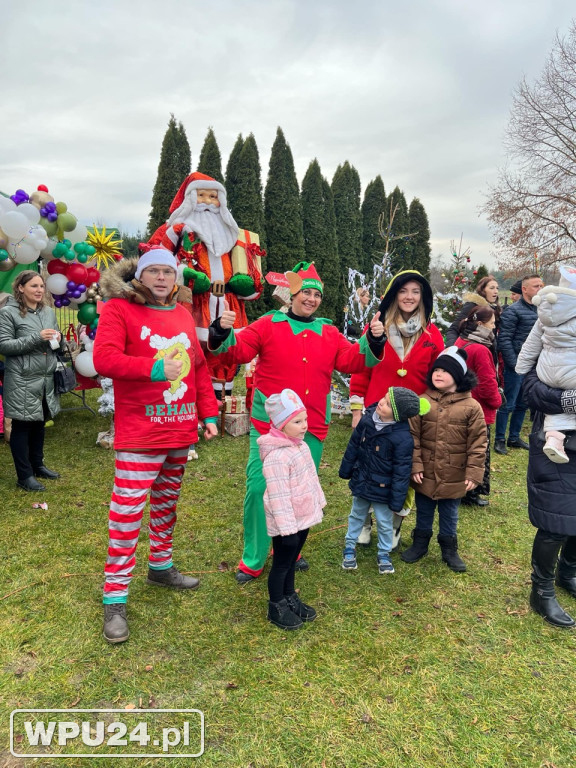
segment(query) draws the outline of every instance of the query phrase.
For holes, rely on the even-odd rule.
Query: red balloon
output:
[[[53,259],[48,263],[47,268],[48,273],[52,275],[55,274],[65,274],[67,270],[67,264],[66,264],[58,259]]]
[[[45,185],[42,184],[37,187],[38,192],[39,191],[48,193],[48,187]]]
[[[98,282],[100,278],[100,273],[98,269],[94,267],[89,267],[87,270],[87,276],[85,280],[84,279],[84,284],[88,286]]]
[[[78,284],[86,283],[86,279],[88,271],[84,265],[76,263],[73,263],[68,265],[66,272],[66,275],[69,281],[73,281]]]

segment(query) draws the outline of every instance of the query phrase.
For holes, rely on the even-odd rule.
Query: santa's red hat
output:
[[[185,180],[180,187],[170,206],[170,213],[172,213],[182,205],[187,194],[191,189],[214,189],[218,190],[218,195],[221,205],[226,206],[226,192],[224,186],[213,178],[205,174],[198,172],[192,172]]]

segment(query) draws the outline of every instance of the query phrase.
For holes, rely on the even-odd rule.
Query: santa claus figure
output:
[[[183,182],[170,207],[170,218],[150,238],[148,247],[160,245],[176,255],[180,265],[179,273],[180,281],[192,289],[191,311],[196,325],[198,338],[205,350],[210,324],[222,314],[226,303],[236,314],[235,330],[239,331],[248,324],[243,302],[258,299],[262,293],[260,257],[264,254],[253,234],[240,229],[226,206],[226,192],[223,185],[205,174],[194,172]],[[213,377],[227,380],[227,389],[231,389],[236,366],[225,367],[209,355],[208,364]],[[221,394],[221,386],[216,385],[217,394]]]

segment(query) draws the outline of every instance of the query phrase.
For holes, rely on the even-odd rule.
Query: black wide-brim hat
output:
[[[427,280],[417,270],[406,270],[398,273],[391,279],[387,286],[379,308],[381,320],[383,321],[397,294],[398,290],[408,282],[415,281],[421,284],[423,304],[427,323],[429,322],[433,309],[433,295],[431,287]]]

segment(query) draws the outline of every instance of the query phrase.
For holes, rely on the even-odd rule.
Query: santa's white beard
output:
[[[230,214],[225,217],[229,222],[224,220],[220,207],[197,203],[190,212],[182,209],[189,207],[184,203],[168,220],[168,224],[174,224],[181,221],[206,245],[209,255],[218,257],[229,252],[236,243],[238,236],[238,227]]]

